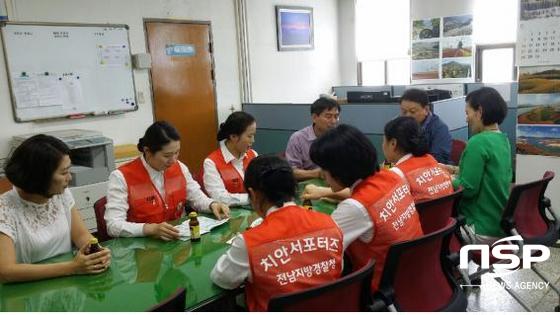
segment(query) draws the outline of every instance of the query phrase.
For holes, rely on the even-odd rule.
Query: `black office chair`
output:
[[[279,295],[271,298],[268,305],[268,311],[310,312],[351,312],[366,311],[371,301],[371,284],[374,267],[374,261],[370,261],[367,265],[356,271],[335,281],[320,286],[297,292]]]
[[[181,312],[185,311],[186,307],[186,288],[179,288],[168,298],[156,305],[152,307],[147,311],[151,312]]]
[[[418,213],[422,227],[423,232],[426,234],[433,232],[447,226],[449,219],[457,213],[457,208],[463,193],[462,187],[451,194],[438,198],[416,203],[416,209]]]
[[[106,197],[102,197],[94,203],[94,209],[96,220],[97,226],[97,230],[96,235],[99,241],[102,242],[112,239],[108,234],[104,217],[106,207],[107,199]]]
[[[522,184],[517,184],[513,186],[502,216],[501,226],[507,236],[521,236],[522,241],[512,241],[522,249],[524,244],[537,244],[549,247],[554,246],[560,237],[560,221],[552,210],[550,200],[544,194],[549,183],[554,177],[554,172],[548,171],[544,174],[542,179]],[[469,276],[472,283],[479,284],[481,275],[485,273],[494,271],[493,264],[500,261],[490,253],[490,269],[481,270]],[[542,273],[537,270],[534,264],[530,267],[536,274],[544,280],[550,283],[552,289],[560,295],[560,288],[554,285],[554,282],[546,279]],[[526,310],[530,311],[531,307],[526,303],[512,290],[504,286],[507,292],[523,306]],[[477,252],[472,252],[469,258],[479,265],[481,261],[481,255]],[[504,281],[499,277],[493,277],[498,282],[504,285]],[[522,250],[516,253],[522,260]],[[560,304],[554,310],[560,311]]]
[[[451,274],[447,259],[450,238],[456,228],[457,221],[451,217],[446,226],[438,230],[415,239],[398,243],[391,246],[387,255],[386,261],[378,291],[374,293],[373,310],[378,311],[384,308],[390,311],[425,312],[441,311],[450,312],[466,311],[467,300],[463,292]]]
[[[466,147],[466,142],[462,140],[458,139],[452,139],[452,146],[450,154],[450,163],[454,165],[459,165],[459,163],[461,156],[463,152]]]
[[[502,217],[501,225],[505,232],[510,236],[520,235],[523,240],[517,243],[522,249],[524,244],[534,244],[543,245],[548,247],[555,246],[560,237],[560,221],[552,210],[550,199],[544,196],[547,186],[554,177],[554,172],[550,171],[546,171],[541,179],[527,183],[514,185],[512,189]],[[551,287],[559,296],[560,302],[560,289],[553,282],[548,279],[532,264],[531,269],[541,278],[545,281],[550,283]],[[531,309],[518,297],[512,291],[508,290],[511,295],[527,309]],[[554,310],[560,311],[560,303]],[[497,277],[495,278],[499,283],[501,278]],[[521,251],[518,255],[522,255]]]

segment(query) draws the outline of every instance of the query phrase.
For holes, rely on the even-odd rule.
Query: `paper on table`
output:
[[[200,235],[210,232],[210,230],[227,222],[230,219],[228,218],[221,220],[217,220],[201,216],[199,216],[198,219],[200,226]],[[175,227],[179,230],[181,240],[186,240],[190,239],[190,232],[189,225],[190,219],[185,221],[181,224]]]
[[[240,233],[235,233],[233,237],[231,237],[227,242],[226,240],[226,244],[231,245],[232,245],[234,239],[240,235]]]
[[[259,225],[263,222],[263,219],[259,217],[260,218],[255,219],[250,225],[247,229],[253,228]],[[227,244],[231,245],[234,239],[240,235],[239,231],[238,233],[237,231],[227,242],[226,240],[226,244]]]
[[[250,225],[250,228],[253,228],[259,225],[263,222],[263,219],[259,217],[260,218],[255,219]]]

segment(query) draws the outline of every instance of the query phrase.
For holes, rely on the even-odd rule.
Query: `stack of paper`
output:
[[[201,216],[199,216],[198,219],[200,226],[200,235],[210,232],[210,230],[227,222],[230,219],[228,218],[221,220],[217,220]],[[180,237],[181,235],[181,240],[186,240],[190,239],[190,232],[189,225],[190,219],[185,221],[181,224],[175,227],[179,230]]]

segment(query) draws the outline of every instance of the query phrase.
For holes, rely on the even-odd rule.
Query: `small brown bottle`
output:
[[[200,224],[197,218],[197,213],[193,211],[194,212],[190,212],[189,217],[190,218],[189,225],[191,237],[191,241],[196,242],[200,241],[201,240],[200,229]]]
[[[87,251],[87,255],[96,253],[97,252],[101,251],[101,247],[99,246],[98,239],[94,237],[90,239],[89,244]]]
[[[307,209],[310,210],[312,210],[312,203],[310,199],[304,199],[302,203],[302,206]]]
[[[389,169],[393,167],[392,163],[391,163],[386,160],[384,160],[383,164],[383,168],[385,169]]]

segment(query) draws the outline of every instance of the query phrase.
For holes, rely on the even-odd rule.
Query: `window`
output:
[[[387,72],[386,85],[406,85],[410,84],[410,58],[406,57],[407,58],[393,59],[389,59],[386,63],[387,69],[386,74]]]
[[[366,61],[360,62],[360,69],[358,73],[359,78],[358,79],[358,84],[365,86],[376,86],[385,85],[385,63],[382,59],[381,61]]]
[[[512,43],[516,41],[519,9],[519,0],[475,0],[474,7],[473,33],[474,41],[476,45],[505,43]]]
[[[358,82],[363,85],[410,84],[410,62],[409,58],[410,34],[410,4],[409,0],[374,1],[370,0],[356,0],[356,52],[361,71],[358,71]]]
[[[492,45],[483,45],[477,46],[477,58],[476,62],[477,70],[477,82],[491,83],[510,82],[516,80],[515,62],[514,57],[515,43],[510,44]]]
[[[515,81],[517,76],[515,69],[515,45],[517,34],[519,7],[519,0],[475,0],[474,7],[474,26],[473,35],[474,41],[477,47],[476,56],[476,78],[477,82],[492,83]]]

